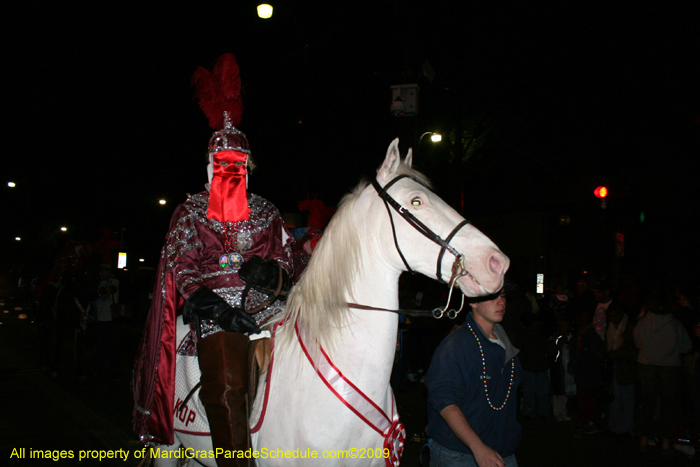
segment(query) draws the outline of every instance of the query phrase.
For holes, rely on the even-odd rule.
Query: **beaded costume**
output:
[[[245,284],[238,276],[236,269],[228,265],[222,266],[220,259],[221,253],[226,251],[226,227],[223,223],[206,218],[209,195],[206,191],[192,196],[175,211],[168,236],[168,242],[165,253],[167,265],[173,269],[178,290],[186,300],[193,291],[203,285],[215,292],[233,307],[241,307],[241,297]],[[275,259],[291,275],[292,267],[291,237],[286,228],[277,208],[264,199],[251,193],[248,197],[248,203],[251,210],[250,220],[239,222],[237,227],[238,237],[239,250],[244,260],[256,255],[266,259]],[[255,308],[265,301],[267,296],[251,288],[248,295],[245,309]],[[271,311],[268,307],[254,315],[257,324],[262,325],[271,317]]]

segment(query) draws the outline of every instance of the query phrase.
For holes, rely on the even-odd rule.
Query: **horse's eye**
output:
[[[412,199],[411,204],[414,206],[418,206],[422,205],[422,200],[420,198],[416,197],[417,198]]]

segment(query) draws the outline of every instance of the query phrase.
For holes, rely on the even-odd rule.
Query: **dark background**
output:
[[[413,162],[433,180],[438,193],[495,239],[513,259],[513,273],[524,277],[542,270],[569,281],[583,269],[602,274],[628,273],[651,282],[659,278],[697,278],[698,198],[696,159],[700,149],[700,44],[695,10],[656,1],[620,6],[568,1],[551,6],[446,0],[394,2],[287,2],[277,5],[272,20],[257,19],[253,2],[223,2],[199,6],[74,5],[43,2],[6,6],[2,21],[2,122],[0,265],[50,266],[66,239],[95,242],[106,227],[119,237],[130,254],[155,265],[173,207],[206,183],[204,158],[211,130],[193,98],[190,79],[197,66],[210,67],[221,53],[234,52],[241,70],[245,108],[240,128],[247,134],[257,165],[249,187],[288,213],[297,213],[297,202],[311,195],[332,206],[364,176],[372,176],[393,137],[400,136],[404,151],[426,131],[442,132],[444,141],[434,146],[424,137]],[[419,116],[392,118],[390,85],[419,83]],[[611,190],[604,211],[592,190],[604,184]],[[625,258],[614,257],[615,233],[625,234]],[[430,81],[422,70],[426,59],[436,74]]]

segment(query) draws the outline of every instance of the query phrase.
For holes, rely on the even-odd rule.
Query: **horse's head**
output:
[[[505,273],[509,266],[509,260],[492,241],[449,206],[431,190],[425,177],[411,168],[412,154],[410,150],[405,160],[401,161],[397,139],[390,145],[385,159],[378,171],[374,188],[367,187],[365,201],[370,203],[377,213],[384,211],[372,224],[376,225],[376,241],[383,243],[377,250],[383,252],[387,261],[399,269],[409,269],[448,282],[456,275],[456,283],[466,296],[477,296],[490,294],[499,290],[503,285]]]

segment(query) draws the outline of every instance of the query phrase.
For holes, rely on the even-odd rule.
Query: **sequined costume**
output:
[[[133,427],[143,441],[168,444],[173,444],[173,420],[176,340],[175,321],[185,302],[194,291],[203,286],[212,290],[233,307],[239,307],[244,284],[235,269],[221,267],[220,258],[225,249],[226,236],[224,223],[206,218],[210,194],[205,191],[192,196],[175,210],[161,256],[153,300],[145,328],[134,371],[133,388],[135,402]],[[255,255],[278,261],[288,274],[292,274],[292,238],[287,231],[280,213],[271,203],[254,194],[248,194],[248,204],[251,211],[249,220],[237,222],[235,226],[238,236],[239,249],[245,261]],[[251,289],[246,300],[246,309],[251,309],[264,301],[266,296]],[[272,315],[271,306],[255,314],[256,323],[262,326]],[[203,337],[221,329],[213,322],[204,322]]]

